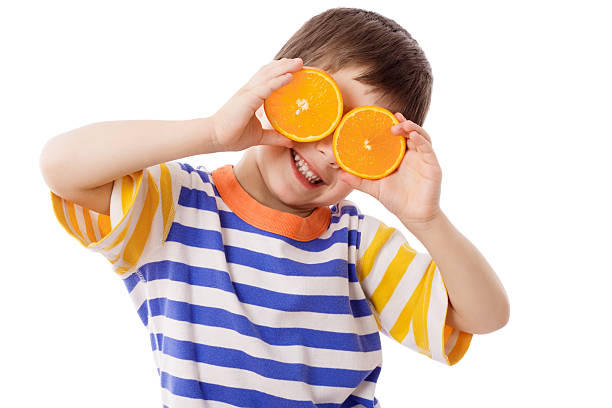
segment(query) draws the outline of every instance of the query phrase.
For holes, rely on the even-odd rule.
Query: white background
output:
[[[2,275],[0,357],[3,406],[161,407],[158,380],[148,338],[123,285],[103,256],[88,251],[64,231],[53,215],[49,192],[39,169],[39,156],[45,143],[53,136],[94,122],[125,119],[188,119],[211,115],[266,62],[306,20],[332,6],[362,7],[395,19],[417,39],[431,63],[435,79],[431,108],[425,123],[443,171],[441,207],[456,227],[482,252],[505,285],[511,304],[511,320],[503,329],[487,335],[475,335],[468,353],[455,367],[444,366],[383,337],[384,362],[376,393],[384,408],[419,406],[499,407],[573,405],[600,406],[609,404],[610,312],[610,184],[611,30],[604,2],[510,2],[502,6],[498,2],[366,1],[244,2],[167,1],[21,2],[0,5],[0,99],[2,150]],[[425,250],[391,213],[370,197],[356,191],[349,196],[361,209],[402,230],[415,249]],[[192,156],[183,160],[212,169],[239,160],[240,153]]]

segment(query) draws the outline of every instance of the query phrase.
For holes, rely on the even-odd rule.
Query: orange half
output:
[[[272,93],[264,102],[264,110],[270,124],[280,133],[289,138],[298,142],[308,142],[320,140],[332,133],[342,118],[343,110],[343,101],[339,87],[330,75],[321,69],[310,67],[304,67],[299,71],[292,73],[293,77],[290,82]]]
[[[406,141],[404,136],[392,134],[390,127],[400,122],[391,112],[384,108],[376,106],[363,106],[353,109],[345,114],[334,133],[333,140],[333,152],[338,164],[347,172],[366,179],[380,179],[390,174],[400,165],[406,150]]]

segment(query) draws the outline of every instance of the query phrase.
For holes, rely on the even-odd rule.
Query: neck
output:
[[[312,214],[315,209],[298,209],[288,206],[277,198],[266,184],[261,173],[256,157],[256,146],[249,149],[245,152],[240,160],[234,167],[234,173],[238,182],[245,191],[258,202],[270,208],[289,213],[305,218]]]

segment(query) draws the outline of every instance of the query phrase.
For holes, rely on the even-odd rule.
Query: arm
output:
[[[504,326],[509,318],[509,303],[503,286],[490,266],[476,247],[454,227],[444,213],[440,211],[436,217],[426,223],[420,224],[415,224],[402,220],[402,222],[426,248],[438,266],[448,293],[450,303],[447,314],[447,324],[460,330],[472,333],[482,334],[494,331]]]
[[[373,196],[401,220],[404,225],[422,242],[439,268],[445,284],[450,303],[447,312],[447,321],[450,326],[463,331],[473,333],[486,333],[499,329],[507,323],[509,316],[509,303],[503,287],[494,272],[480,253],[449,221],[439,207],[442,173],[431,143],[431,138],[423,128],[407,119],[399,111],[396,115],[400,123],[391,127],[392,133],[404,136],[407,140],[407,151],[397,171],[379,180],[361,179],[348,173],[342,174],[341,178],[352,186]]]
[[[292,78],[291,72],[298,71],[302,66],[301,59],[284,59],[271,61],[260,69],[247,84],[238,90],[222,108],[209,118],[180,121],[142,120],[105,122],[97,123],[82,127],[57,136],[47,142],[39,159],[40,167],[46,182],[58,195],[108,216],[110,196],[114,180],[126,175],[151,166],[189,156],[222,151],[237,151],[259,144],[281,145],[289,147],[294,144],[291,140],[270,129],[263,130],[255,112],[272,92],[290,82]]]
[[[40,156],[40,166],[45,180],[54,192],[70,200],[101,213],[108,215],[111,189],[114,180],[128,174],[150,166],[188,156],[217,151],[217,145],[213,142],[211,118],[181,121],[168,121],[146,120],[103,122],[82,127],[57,136],[47,142]]]

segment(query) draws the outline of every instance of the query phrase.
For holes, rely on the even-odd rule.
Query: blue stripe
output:
[[[381,366],[378,366],[373,370],[369,376],[365,378],[365,381],[376,382],[377,382],[379,376],[381,371]]]
[[[352,311],[356,318],[364,315],[361,305],[353,305],[352,299],[348,304],[348,296],[316,295],[302,295],[281,293],[245,284],[234,282],[235,292],[238,298],[241,302],[278,310],[296,312],[302,311],[319,313],[336,314],[348,314]]]
[[[194,172],[198,174],[204,183],[210,183],[210,178],[208,173],[202,170],[196,169],[193,168],[190,164],[181,162],[180,161],[180,165],[183,170],[188,172],[190,173]]]
[[[263,271],[275,273],[290,276],[331,276],[344,277],[348,278],[348,272],[347,261],[343,259],[333,259],[327,262],[307,264],[296,261],[286,258],[282,258],[237,247],[226,245],[225,250],[226,258],[228,262],[247,266]]]
[[[246,284],[231,281],[228,272],[212,269],[192,266],[182,263],[165,260],[146,264],[140,270],[146,282],[162,279],[169,279],[173,281],[182,282],[194,285],[219,289],[235,294],[242,303],[252,304],[277,310],[288,311],[306,311],[333,314],[347,314],[351,313],[356,317],[371,315],[371,310],[365,299],[349,300],[348,296],[316,295],[300,295],[278,292]]]
[[[349,282],[358,282],[358,278],[356,270],[356,265],[353,263],[348,263],[348,278]]]
[[[167,237],[167,241],[172,241],[181,243],[189,246],[203,248],[214,249],[224,251],[221,232],[214,230],[206,230],[183,225],[177,222],[173,222]]]
[[[357,216],[359,215],[357,210],[355,206],[345,205],[340,209],[339,213],[335,207],[336,206],[332,206],[331,211],[333,215],[332,216],[332,223],[338,222],[341,217],[346,214],[348,214],[351,216]]]
[[[166,260],[161,261],[152,262],[142,266],[141,272],[146,282],[162,279],[169,279],[173,281],[186,283],[193,285],[220,289],[229,292],[233,292],[233,284],[230,280],[227,272],[219,270],[208,268],[193,266],[183,263]]]
[[[201,190],[182,187],[179,198],[178,203],[182,206],[218,213],[221,227],[243,231],[280,239],[288,243],[297,248],[313,252],[325,250],[334,244],[339,242],[348,243],[348,245],[356,245],[357,230],[352,230],[348,232],[346,227],[334,231],[330,237],[326,239],[316,239],[309,241],[300,241],[289,238],[283,235],[274,233],[257,228],[249,224],[232,212],[225,211],[218,209],[215,197],[211,197],[205,192]]]
[[[161,351],[165,354],[179,359],[209,364],[217,366],[248,370],[267,378],[304,382],[311,385],[355,388],[370,374],[371,370],[356,370],[333,368],[315,367],[304,364],[279,362],[271,359],[254,357],[241,350],[196,343],[189,341],[179,340],[157,333],[157,344],[162,346]]]
[[[137,284],[139,280],[139,277],[137,273],[133,273],[123,280],[124,283],[129,293],[131,293],[133,289]]]
[[[374,404],[372,400],[370,400],[360,397],[351,394],[345,401],[341,406],[340,408],[345,408],[353,407],[359,404],[363,405],[366,408],[374,408]]]
[[[334,231],[331,236],[325,239],[318,238],[308,241],[298,241],[285,236],[260,229],[249,224],[233,213],[221,210],[219,210],[220,225],[224,228],[228,228],[248,232],[279,239],[293,246],[293,247],[312,252],[320,252],[339,242],[346,243],[349,245],[356,245],[356,238],[357,230],[352,230],[347,232],[347,226]],[[330,226],[328,230],[332,227]]]
[[[204,191],[197,189],[191,189],[184,186],[181,189],[178,201],[178,204],[182,206],[215,212],[219,211],[218,210],[217,205],[216,198],[209,195]]]
[[[275,396],[256,390],[237,388],[225,386],[176,377],[163,371],[161,373],[161,385],[175,395],[203,400],[212,400],[222,402],[239,407],[272,407],[295,408],[339,408],[339,404],[315,404],[310,401],[299,401],[287,399]]]
[[[308,347],[350,351],[367,352],[381,349],[379,331],[364,335],[359,335],[352,333],[333,332],[303,328],[279,328],[254,324],[246,317],[223,309],[190,304],[185,302],[180,302],[164,298],[156,298],[148,301],[151,316],[163,315],[174,320],[210,326],[227,328],[242,334],[257,338],[271,345],[300,345]]]
[[[148,312],[147,303],[145,299],[137,311],[137,313],[145,326],[147,326],[148,322]]]
[[[218,213],[221,227],[234,229],[280,239],[288,243],[297,248],[313,252],[322,251],[339,242],[348,243],[348,245],[356,245],[357,237],[359,233],[357,230],[349,230],[345,227],[338,230],[334,231],[330,237],[326,239],[316,239],[309,241],[298,241],[279,234],[274,233],[257,228],[249,224],[232,212],[225,211],[218,209],[216,199],[217,198],[209,196],[206,192],[201,190],[182,187],[178,202],[182,206],[204,210]],[[351,213],[351,207],[344,207],[340,213]],[[339,217],[333,217],[330,225],[339,222]]]
[[[353,316],[357,318],[358,317],[368,316],[368,315],[372,314],[370,307],[367,303],[366,298],[362,299],[354,299],[350,300],[350,305]]]
[[[144,265],[140,270],[146,282],[161,279],[170,279],[174,281],[183,282],[200,286],[220,289],[235,294],[240,302],[285,311],[305,311],[332,314],[352,314],[356,317],[372,314],[368,306],[361,303],[366,301],[349,301],[348,296],[319,295],[303,295],[282,293],[246,284],[231,281],[227,272],[212,269],[196,267],[181,263],[165,260]],[[363,314],[366,307],[368,312]]]

